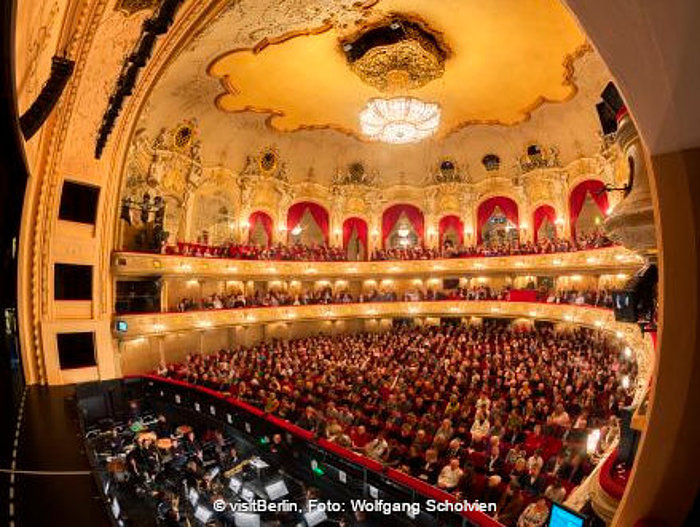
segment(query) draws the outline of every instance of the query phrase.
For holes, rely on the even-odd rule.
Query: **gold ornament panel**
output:
[[[385,17],[387,13],[401,13],[424,20],[449,46],[452,53],[446,62],[444,75],[440,79],[404,93],[441,106],[443,111],[438,137],[443,137],[468,124],[498,124],[513,125],[528,119],[531,112],[545,102],[561,102],[570,99],[577,92],[573,80],[573,61],[590,49],[575,22],[558,0],[493,0],[486,2],[479,0],[381,0],[367,9],[369,21],[374,16]],[[231,50],[218,57],[208,68],[209,74],[221,80],[225,90],[217,99],[217,106],[224,112],[257,112],[269,115],[268,124],[275,130],[285,132],[305,129],[332,128],[360,137],[358,116],[368,99],[382,95],[381,91],[363,82],[349,67],[339,44],[344,35],[343,29],[329,24],[267,40],[253,47]]]

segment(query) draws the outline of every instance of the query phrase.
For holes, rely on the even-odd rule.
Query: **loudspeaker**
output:
[[[630,322],[635,323],[644,318],[654,311],[656,298],[656,286],[658,282],[658,269],[656,265],[652,264],[648,264],[641,269],[630,279],[622,290],[613,292],[614,313],[616,321]]]
[[[97,206],[100,192],[99,187],[71,181],[65,180],[62,187],[61,197],[59,209],[59,219],[69,221],[87,224],[95,224]]]
[[[87,367],[96,366],[96,361],[94,341],[94,332],[77,332],[75,333],[58,333],[56,336],[60,367],[62,369],[73,369]]]
[[[633,414],[633,408],[626,408],[621,411],[620,420],[620,438],[618,448],[618,460],[628,466],[632,466],[636,453],[640,437],[639,432],[631,428],[630,425]]]
[[[92,265],[65,264],[57,263],[54,266],[54,300],[92,300]]]
[[[29,139],[35,134],[45,121],[61,96],[65,87],[73,72],[75,63],[71,60],[62,57],[54,56],[52,59],[52,64],[50,76],[37,98],[26,112],[20,117],[20,126],[25,139]]]
[[[611,108],[615,115],[624,107],[624,103],[614,83],[610,81],[601,94],[601,97],[605,103]]]
[[[608,135],[617,131],[617,125],[616,114],[608,104],[604,102],[596,103],[596,108],[601,126],[604,135]]]

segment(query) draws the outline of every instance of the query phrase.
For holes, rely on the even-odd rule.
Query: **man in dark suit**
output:
[[[490,450],[490,454],[488,458],[485,465],[486,474],[489,476],[496,475],[500,475],[503,467],[503,461],[500,456],[500,450],[497,445],[493,445]]]
[[[505,489],[497,506],[497,512],[495,516],[496,520],[506,525],[514,525],[525,507],[525,502],[518,482],[511,481]]]
[[[530,494],[535,495],[540,494],[544,489],[545,482],[543,477],[540,474],[540,469],[536,466],[532,466],[525,477],[521,479],[520,483],[524,491]]]
[[[564,451],[562,449],[556,456],[549,459],[546,463],[544,469],[545,474],[552,476],[559,476],[566,465],[566,456]]]

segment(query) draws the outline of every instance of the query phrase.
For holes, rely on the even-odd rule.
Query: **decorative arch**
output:
[[[605,183],[599,180],[590,179],[578,183],[571,191],[569,198],[569,209],[571,232],[572,238],[576,238],[576,224],[585,202],[587,196],[591,196],[594,202],[597,206],[603,217],[607,216],[607,211],[609,206],[607,194],[605,190]]]
[[[439,222],[439,242],[441,247],[443,247],[446,240],[446,236],[450,236],[456,234],[456,241],[458,245],[463,245],[464,241],[464,223],[457,215],[446,215],[441,218]]]
[[[236,215],[235,195],[224,187],[217,186],[218,180],[214,178],[210,178],[196,190],[192,205],[193,209],[191,217],[190,235],[206,244],[213,245],[219,245],[233,238],[236,227],[235,219]]]
[[[293,239],[295,228],[299,227],[303,227],[306,222],[309,229],[316,228],[320,231],[320,237],[319,242],[328,246],[329,238],[329,214],[327,209],[317,203],[306,201],[293,204],[288,210],[287,217],[287,232],[290,242]]]
[[[423,213],[418,207],[408,204],[395,204],[384,211],[382,218],[382,246],[387,248],[387,243],[391,235],[399,220],[404,217],[408,219],[417,237],[417,243],[422,246],[424,242],[424,217]]]
[[[252,244],[258,245],[271,246],[273,239],[273,219],[269,214],[263,211],[256,211],[249,215],[248,242]],[[262,232],[264,234],[265,242],[259,244]]]
[[[556,212],[553,206],[544,203],[536,208],[533,214],[533,231],[535,244],[538,242],[539,232],[545,221],[556,227]]]
[[[494,196],[480,203],[477,209],[477,241],[480,245],[483,241],[483,228],[497,207],[505,214],[505,216],[517,229],[519,226],[518,205],[513,199],[503,196]]]
[[[364,219],[357,217],[349,217],[343,223],[343,248],[349,259],[354,260],[363,260],[368,258],[368,224]]]

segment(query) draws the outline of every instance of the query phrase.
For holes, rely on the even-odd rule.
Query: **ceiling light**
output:
[[[291,234],[295,236],[298,236],[302,231],[302,227],[299,225],[297,225],[291,230]]]
[[[439,125],[441,111],[439,105],[432,103],[426,103],[418,99],[410,97],[398,97],[389,99],[374,98],[369,101],[366,107],[360,114],[360,122],[362,131],[365,135],[374,140],[392,144],[402,144],[418,142],[434,134]]]

